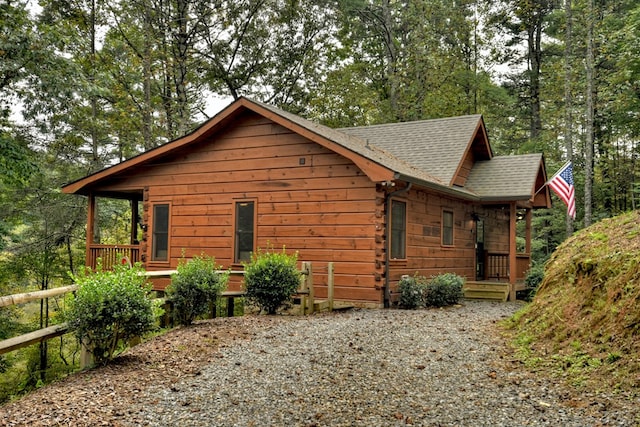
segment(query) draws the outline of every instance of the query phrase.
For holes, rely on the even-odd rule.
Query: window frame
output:
[[[446,247],[454,247],[455,237],[455,214],[453,209],[443,208],[441,216],[441,246]],[[445,216],[450,213],[451,223],[450,227],[445,225]],[[445,241],[446,236],[445,231],[450,228],[450,243]]]
[[[252,217],[253,226],[251,231],[252,235],[252,249],[249,253],[254,253],[256,249],[257,235],[257,214],[258,206],[257,199],[236,199],[233,204],[233,226],[232,249],[232,255],[233,263],[238,265],[251,260],[250,256],[246,259],[241,259],[239,251],[239,233],[247,232],[239,229],[239,209],[243,203],[251,203],[253,206],[253,219]]]
[[[170,234],[171,226],[171,202],[161,201],[163,202],[153,202],[151,205],[151,211],[152,215],[151,222],[151,263],[166,264],[170,263],[171,233]],[[159,232],[156,229],[158,222],[156,221],[157,213],[156,208],[166,206],[167,212],[167,224],[165,233],[166,235],[166,258],[157,258],[157,245],[158,241],[157,236]]]
[[[407,200],[391,199],[390,203],[389,228],[389,256],[390,260],[407,260],[407,227],[408,223],[407,216],[408,213],[407,208]],[[396,203],[404,205],[404,210],[401,230],[394,230],[394,204]],[[395,246],[398,231],[402,232],[401,244],[401,248]],[[401,249],[401,253],[395,253],[396,249]]]

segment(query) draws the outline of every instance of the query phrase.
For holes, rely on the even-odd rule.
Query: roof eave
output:
[[[412,176],[400,173],[396,173],[395,179],[404,181],[411,182],[416,185],[446,194],[472,201],[480,201],[480,198],[476,195],[472,193],[467,190],[461,190],[451,187],[439,184],[425,180]]]

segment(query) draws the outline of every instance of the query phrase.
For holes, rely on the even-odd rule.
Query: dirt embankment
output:
[[[622,390],[636,395],[640,393],[640,213],[636,211],[613,218],[604,220],[576,233],[557,248],[546,266],[544,279],[532,304],[517,316],[513,325],[516,332],[516,345],[525,362],[533,367],[550,369],[575,384],[611,391]]]

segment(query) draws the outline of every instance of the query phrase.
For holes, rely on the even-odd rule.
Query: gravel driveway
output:
[[[550,380],[526,372],[510,355],[495,323],[512,314],[520,305],[512,303],[465,301],[460,307],[412,311],[394,310],[359,310],[303,317],[271,317],[245,339],[221,346],[214,362],[203,366],[193,375],[171,384],[146,388],[128,410],[129,415],[122,425],[179,426],[570,426],[640,426],[639,402],[621,398],[571,392]]]

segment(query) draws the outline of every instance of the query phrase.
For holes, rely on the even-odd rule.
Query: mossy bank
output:
[[[589,387],[596,391],[623,391],[640,396],[640,211],[635,211],[613,218],[604,220],[576,233],[559,246],[546,265],[544,278],[533,301],[520,311],[508,322],[517,354],[528,367],[535,370],[547,370],[579,387]]]

